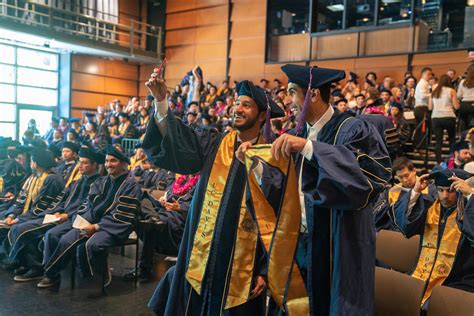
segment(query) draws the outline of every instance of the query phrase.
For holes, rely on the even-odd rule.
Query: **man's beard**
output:
[[[258,116],[253,117],[255,118],[246,118],[244,123],[240,125],[237,125],[236,123],[235,116],[234,118],[233,127],[239,131],[241,132],[253,128],[258,122]]]

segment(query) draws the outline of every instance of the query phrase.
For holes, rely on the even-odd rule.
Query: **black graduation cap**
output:
[[[73,152],[78,153],[80,149],[79,145],[78,145],[75,143],[69,141],[65,141],[63,144],[63,148],[67,148],[73,151]]]
[[[436,186],[446,187],[450,187],[452,183],[452,181],[448,179],[454,176],[455,176],[461,179],[466,180],[473,176],[472,175],[472,174],[461,169],[441,169],[443,170],[438,170],[431,173],[430,172],[429,178],[434,180]]]
[[[331,94],[334,98],[334,96],[338,97],[342,96],[342,91],[339,89],[335,89],[334,92],[333,90]]]
[[[146,99],[151,102],[153,102],[154,98],[152,95],[147,95]]]
[[[394,107],[398,108],[401,112],[403,110],[403,106],[399,103],[395,102],[391,104],[391,108]]]
[[[335,102],[335,106],[336,106],[340,103],[343,102],[347,103],[348,102],[347,99],[343,98],[339,99],[339,100]]]
[[[80,119],[78,118],[71,118],[69,119],[69,123],[71,123],[71,124],[75,122],[80,122]]]
[[[387,93],[391,96],[393,95],[391,91],[388,89],[383,89],[379,92],[382,93],[384,92]]]
[[[474,47],[468,47],[467,50],[468,53],[474,51]]]
[[[55,162],[53,153],[51,151],[43,149],[37,148],[32,151],[32,153],[31,160],[35,162],[38,166],[46,170],[48,170],[55,166],[56,166],[56,162]]]
[[[309,86],[312,88],[317,88],[322,86],[328,84],[339,81],[345,78],[345,71],[336,69],[322,68],[315,66],[310,67],[298,65],[288,64],[281,67],[282,71],[286,74],[290,82],[299,85],[304,88],[306,88]]]
[[[357,99],[359,97],[363,97],[365,100],[365,95],[361,93],[358,94],[353,98]]]
[[[48,147],[48,150],[52,152],[55,158],[57,158],[61,156],[61,151],[56,145],[52,144],[51,143]]]
[[[66,133],[67,136],[67,133],[71,133],[73,134],[75,139],[78,139],[79,137],[78,133],[72,128],[69,128]]]
[[[214,100],[215,103],[220,102],[225,102],[225,98],[224,98],[221,96],[217,96]]]
[[[79,157],[87,158],[93,162],[95,162],[99,164],[103,164],[105,161],[105,155],[102,153],[96,151],[86,146],[83,147],[82,146],[79,152]]]
[[[96,114],[94,113],[89,112],[85,114],[86,117],[90,119],[91,119],[95,118]]]
[[[117,115],[120,117],[123,117],[127,119],[130,119],[129,115],[127,113],[121,112]]]
[[[109,155],[114,157],[124,162],[127,162],[129,165],[130,163],[130,159],[126,156],[124,152],[121,151],[114,146],[110,145],[108,145],[106,151],[106,155]]]
[[[199,114],[197,112],[191,111],[187,111],[186,115],[191,115],[196,116]]]
[[[463,140],[454,144],[452,148],[451,152],[459,151],[465,149],[470,149],[469,144],[469,142]]]
[[[236,85],[236,90],[239,96],[247,96],[253,99],[257,105],[262,111],[266,111],[266,119],[264,133],[264,137],[267,142],[271,142],[273,136],[271,130],[270,119],[273,118],[283,117],[285,113],[271,98],[262,88],[255,86],[252,82],[247,80],[243,80]]]
[[[254,85],[251,81],[243,80],[236,85],[236,90],[239,96],[247,96],[253,99],[261,110],[265,111],[269,109],[271,118],[275,118],[282,117],[285,115],[284,111],[279,107],[263,89],[259,87]]]
[[[51,120],[52,122],[59,123],[59,118],[53,116]]]
[[[8,147],[7,150],[7,154],[11,156],[15,157],[19,154],[24,153],[31,152],[34,148],[31,146],[18,145],[16,146]]]
[[[289,83],[293,83],[305,88],[318,88],[341,80],[345,78],[345,71],[336,69],[322,68],[315,66],[308,67],[299,65],[288,64],[281,67],[282,71],[286,74],[289,80]],[[302,110],[299,116],[296,131],[298,134],[302,132],[303,127],[305,124],[306,115],[311,98],[311,94],[310,89],[307,90]]]

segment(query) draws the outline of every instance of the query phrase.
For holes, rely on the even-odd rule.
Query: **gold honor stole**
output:
[[[76,163],[76,164],[73,169],[70,175],[67,180],[65,187],[66,188],[70,187],[69,186],[72,182],[77,180],[80,179],[81,175],[81,174],[79,171],[79,163]]]
[[[430,297],[434,286],[442,284],[451,272],[457,250],[461,237],[461,232],[457,224],[456,218],[457,212],[453,211],[447,219],[439,247],[437,247],[439,225],[444,223],[444,219],[441,219],[441,208],[439,198],[429,209],[427,213],[422,242],[422,247],[416,268],[412,276],[427,283],[421,305]]]
[[[44,182],[49,173],[45,172],[38,177],[34,177],[32,180],[28,189],[28,194],[24,205],[23,212],[24,213],[28,212],[29,208],[31,204],[37,197],[41,188],[42,188]]]
[[[253,147],[246,152],[246,165],[249,189],[254,206],[257,223],[261,239],[269,257],[268,266],[268,285],[273,298],[281,309],[286,311],[290,315],[309,315],[309,298],[301,275],[298,267],[295,263],[294,256],[298,242],[301,220],[301,208],[299,199],[297,179],[292,161],[281,159],[277,161],[271,156],[271,145],[258,145]],[[273,209],[265,197],[251,168],[253,160],[260,160],[277,169],[287,178],[283,199],[277,218]]]
[[[199,221],[195,234],[189,262],[186,274],[186,279],[197,293],[201,296],[201,287],[209,256],[213,235],[222,197],[229,173],[231,164],[233,160],[235,143],[237,135],[237,131],[232,131],[223,137],[218,149],[208,181]],[[255,249],[256,247],[256,237],[255,239]]]

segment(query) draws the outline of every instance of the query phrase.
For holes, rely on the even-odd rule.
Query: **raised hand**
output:
[[[429,174],[424,174],[426,175],[423,175],[418,178],[417,179],[415,185],[413,189],[416,193],[420,193],[421,194],[423,190],[425,190],[429,184]]]
[[[166,98],[167,91],[167,88],[164,79],[160,77],[160,72],[162,71],[158,68],[155,68],[153,73],[151,74],[150,78],[145,84],[151,93],[155,98],[158,103]]]

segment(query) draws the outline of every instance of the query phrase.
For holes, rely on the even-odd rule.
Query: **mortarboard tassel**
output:
[[[307,92],[305,96],[304,102],[302,108],[302,110],[299,116],[296,128],[296,133],[299,134],[303,131],[303,127],[305,126],[306,116],[311,100],[311,95],[312,75],[312,71],[313,67],[311,65],[310,70],[310,79]]]
[[[266,120],[265,119],[264,135],[265,141],[268,143],[272,143],[274,139],[271,129],[271,125],[270,121],[271,117],[271,109],[267,93],[265,93],[265,94],[267,101]]]

